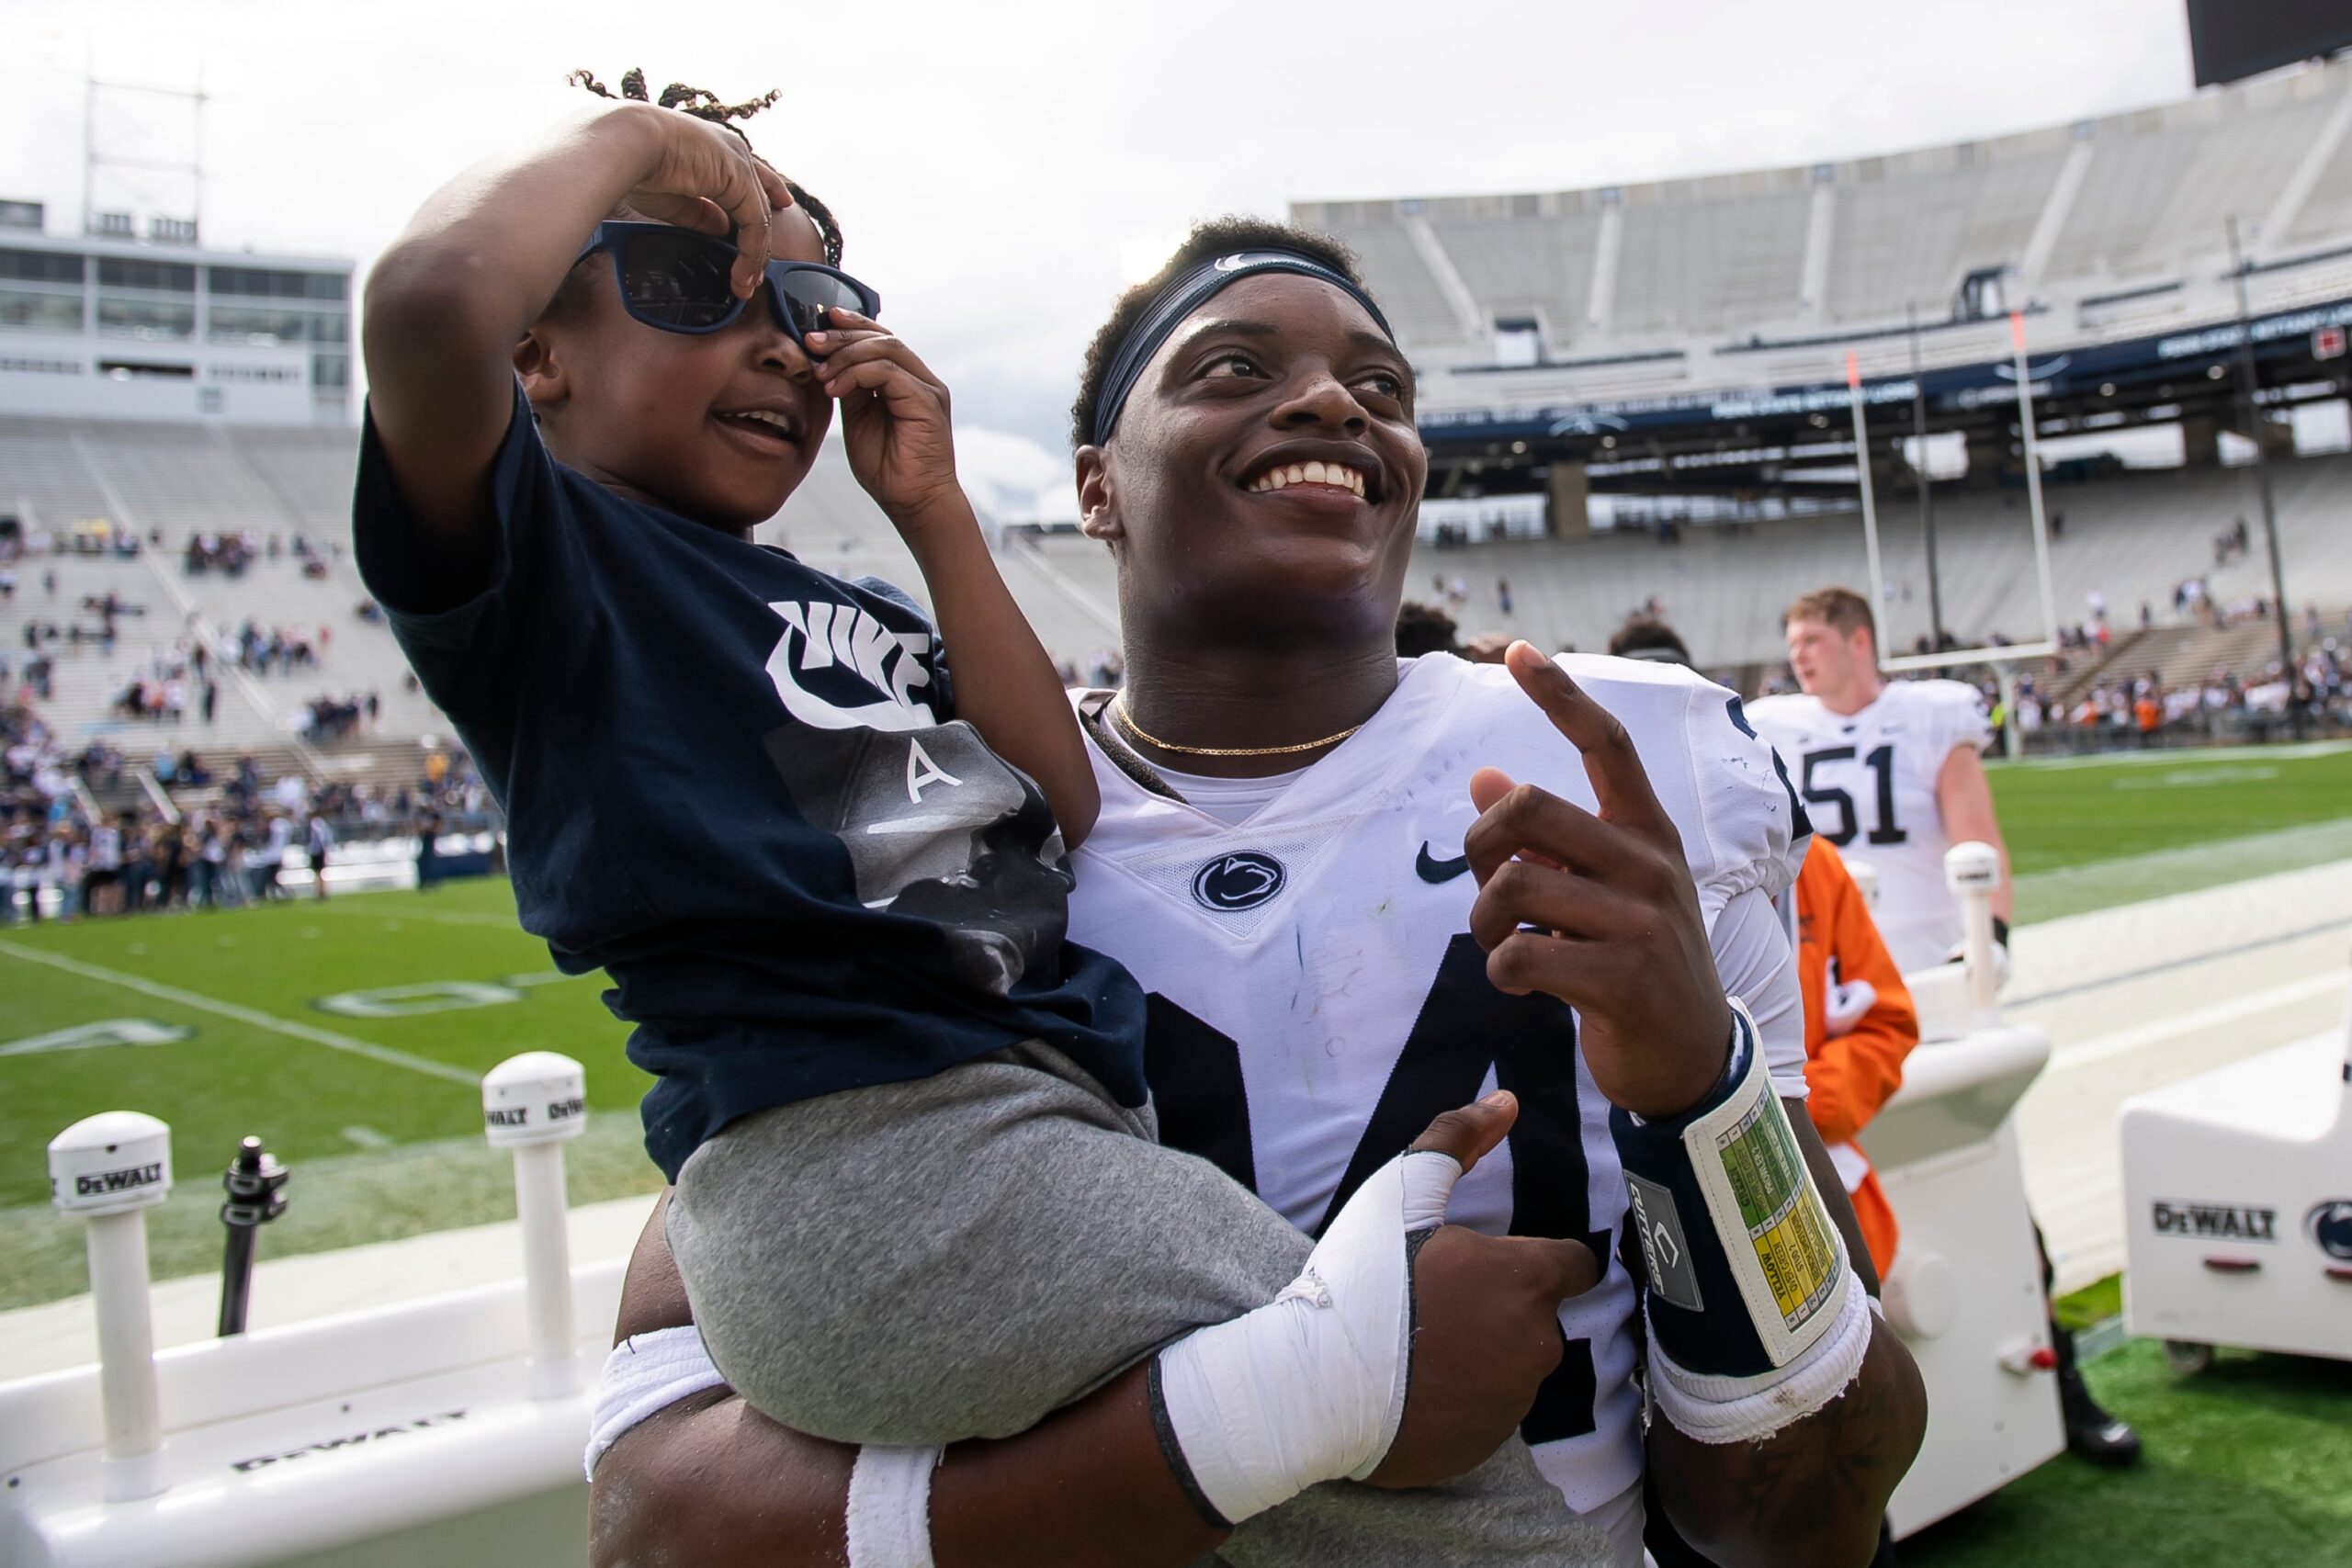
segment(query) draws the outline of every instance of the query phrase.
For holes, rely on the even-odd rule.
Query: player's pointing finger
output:
[[[1560,666],[1523,640],[1512,644],[1506,653],[1506,664],[1521,688],[1579,751],[1603,816],[1617,821],[1665,822],[1666,818],[1629,735],[1622,722],[1582,690]]]

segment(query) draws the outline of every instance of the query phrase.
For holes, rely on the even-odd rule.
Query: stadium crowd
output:
[[[161,751],[143,768],[161,798],[175,801],[173,818],[153,803],[107,808],[97,797],[120,797],[133,767],[119,750],[98,741],[70,753],[31,703],[19,700],[0,708],[0,922],[239,907],[292,896],[284,874],[322,869],[345,840],[415,832],[426,838],[489,824],[489,797],[469,758],[437,750],[426,753],[415,780],[385,791],[365,781],[312,784],[297,773],[268,778],[250,754],[219,776],[198,753]],[[324,879],[313,878],[312,894],[326,897]]]
[[[2028,749],[2098,749],[2296,738],[2352,730],[2352,615],[2335,636],[2317,606],[2308,607],[2302,618],[2301,649],[2291,671],[2274,657],[2247,675],[2218,664],[2200,680],[2166,683],[2157,671],[2119,671],[2068,693],[2069,653],[2102,656],[2111,642],[2102,604],[2093,604],[2094,618],[2079,627],[2061,628],[2064,651],[2038,671],[2019,673],[2013,722]],[[1397,620],[1397,644],[1406,658],[1441,650],[1482,662],[1498,662],[1510,636],[1498,630],[1464,635],[1455,615],[1436,604],[1406,601]],[[1706,669],[1709,677],[1754,697],[1792,691],[1796,685],[1784,665],[1758,671],[1720,666]],[[1953,671],[1977,687],[1997,732],[2011,717],[1992,671]],[[1658,622],[1664,615],[1663,601],[1654,594],[1627,613],[1626,626]],[[1462,607],[1446,580],[1437,581],[1438,596],[1453,610]],[[1941,646],[1948,651],[1963,645],[1948,632]],[[1915,652],[1928,652],[1928,639],[1922,636]]]

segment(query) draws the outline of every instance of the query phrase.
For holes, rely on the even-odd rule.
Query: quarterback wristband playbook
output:
[[[1170,1468],[1204,1519],[1227,1529],[1321,1482],[1368,1477],[1387,1454],[1401,1422],[1408,1383],[1412,1315],[1410,1265],[1413,1238],[1439,1225],[1462,1168],[1450,1155],[1428,1151],[1401,1155],[1370,1177],[1334,1217],[1300,1274],[1273,1302],[1231,1321],[1204,1328],[1164,1348],[1149,1366],[1152,1416]]]
[[[1869,1310],[1766,1068],[1755,1023],[1743,1003],[1732,998],[1733,1039],[1724,1077],[1696,1107],[1671,1120],[1645,1121],[1618,1107],[1610,1121],[1646,1266],[1652,1395],[1676,1427],[1703,1442],[1753,1441],[1814,1412],[1842,1390],[1858,1371],[1871,1335]]]

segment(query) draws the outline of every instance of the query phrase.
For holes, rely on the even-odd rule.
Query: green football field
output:
[[[490,1066],[521,1050],[558,1049],[585,1063],[594,1115],[588,1134],[569,1147],[575,1202],[651,1190],[656,1179],[639,1145],[634,1107],[646,1081],[622,1056],[626,1031],[601,1005],[599,980],[555,974],[544,946],[518,931],[507,886],[489,881],[449,885],[434,894],[365,894],[237,911],[0,929],[0,1309],[83,1289],[78,1241],[47,1209],[44,1145],[64,1124],[102,1109],[143,1109],[172,1124],[179,1191],[151,1224],[159,1277],[218,1268],[217,1179],[241,1135],[257,1134],[296,1169],[292,1212],[266,1234],[265,1254],[314,1250],[503,1217],[512,1208],[503,1163],[481,1143],[477,1079]],[[1994,765],[1993,777],[2018,877],[2019,919],[2029,920],[2352,855],[2352,745],[2341,744]]]
[[[2088,758],[1992,763],[1989,772],[2016,877],[2019,922],[2043,919],[2352,856],[2352,742],[2333,742],[2202,750],[2161,750]]]
[[[518,928],[505,883],[451,883],[433,894],[369,894],[232,911],[0,928],[0,1245],[15,1260],[0,1277],[0,1308],[84,1289],[73,1229],[46,1213],[45,1143],[67,1122],[98,1111],[126,1107],[156,1114],[172,1125],[176,1192],[150,1223],[158,1277],[218,1269],[220,1176],[242,1135],[256,1134],[294,1168],[289,1213],[265,1234],[264,1256],[320,1249],[512,1216],[511,1182],[481,1137],[480,1075],[523,1050],[559,1050],[584,1063],[594,1115],[589,1132],[568,1146],[575,1202],[652,1189],[658,1180],[639,1145],[634,1107],[647,1079],[623,1058],[626,1030],[602,1005],[600,979],[555,973],[546,947]]]

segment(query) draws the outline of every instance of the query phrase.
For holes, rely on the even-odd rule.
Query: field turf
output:
[[[505,1164],[481,1142],[478,1077],[518,1051],[553,1048],[586,1064],[592,1115],[589,1133],[569,1147],[574,1202],[651,1190],[658,1178],[640,1149],[635,1107],[647,1080],[622,1057],[626,1031],[601,1005],[599,978],[555,975],[544,946],[517,929],[507,886],[489,881],[451,884],[432,895],[384,892],[243,910],[0,929],[0,1310],[85,1289],[78,1238],[46,1205],[45,1142],[71,1121],[104,1109],[145,1109],[172,1123],[178,1193],[150,1223],[159,1278],[218,1269],[218,1177],[242,1134],[257,1134],[295,1169],[291,1211],[265,1235],[264,1256],[329,1248],[512,1216]],[[2352,744],[1995,765],[1991,773],[2018,874],[2021,921],[2352,855]],[[59,1033],[122,1020],[158,1043],[58,1040]]]
[[[433,894],[368,894],[230,911],[0,928],[0,1244],[16,1261],[0,1275],[0,1309],[85,1289],[74,1229],[48,1213],[44,1145],[72,1120],[106,1109],[142,1109],[172,1124],[176,1194],[150,1223],[158,1277],[218,1269],[220,1176],[243,1134],[256,1134],[294,1168],[289,1213],[265,1234],[264,1256],[318,1249],[512,1216],[511,1182],[481,1137],[480,1075],[508,1055],[535,1048],[562,1051],[587,1067],[591,1132],[569,1146],[574,1202],[653,1189],[659,1178],[641,1150],[635,1106],[648,1080],[623,1057],[627,1030],[602,1006],[600,976],[567,977],[554,972],[545,945],[519,930],[504,882],[450,883]],[[59,1032],[119,1020],[187,1032],[161,1043],[42,1043]]]
[[[2352,1364],[2223,1349],[2207,1373],[2187,1379],[2170,1371],[2154,1342],[2135,1339],[2087,1367],[2085,1373],[2100,1402],[2141,1430],[2146,1449],[2140,1466],[2105,1471],[2064,1455],[1899,1546],[1901,1568],[2100,1568],[2119,1564],[2218,1568],[2346,1568],[2352,1559]]]
[[[2203,887],[2352,856],[2352,742],[2203,750],[2160,750],[2087,758],[1993,763],[1988,769],[2017,885],[2019,923]]]

